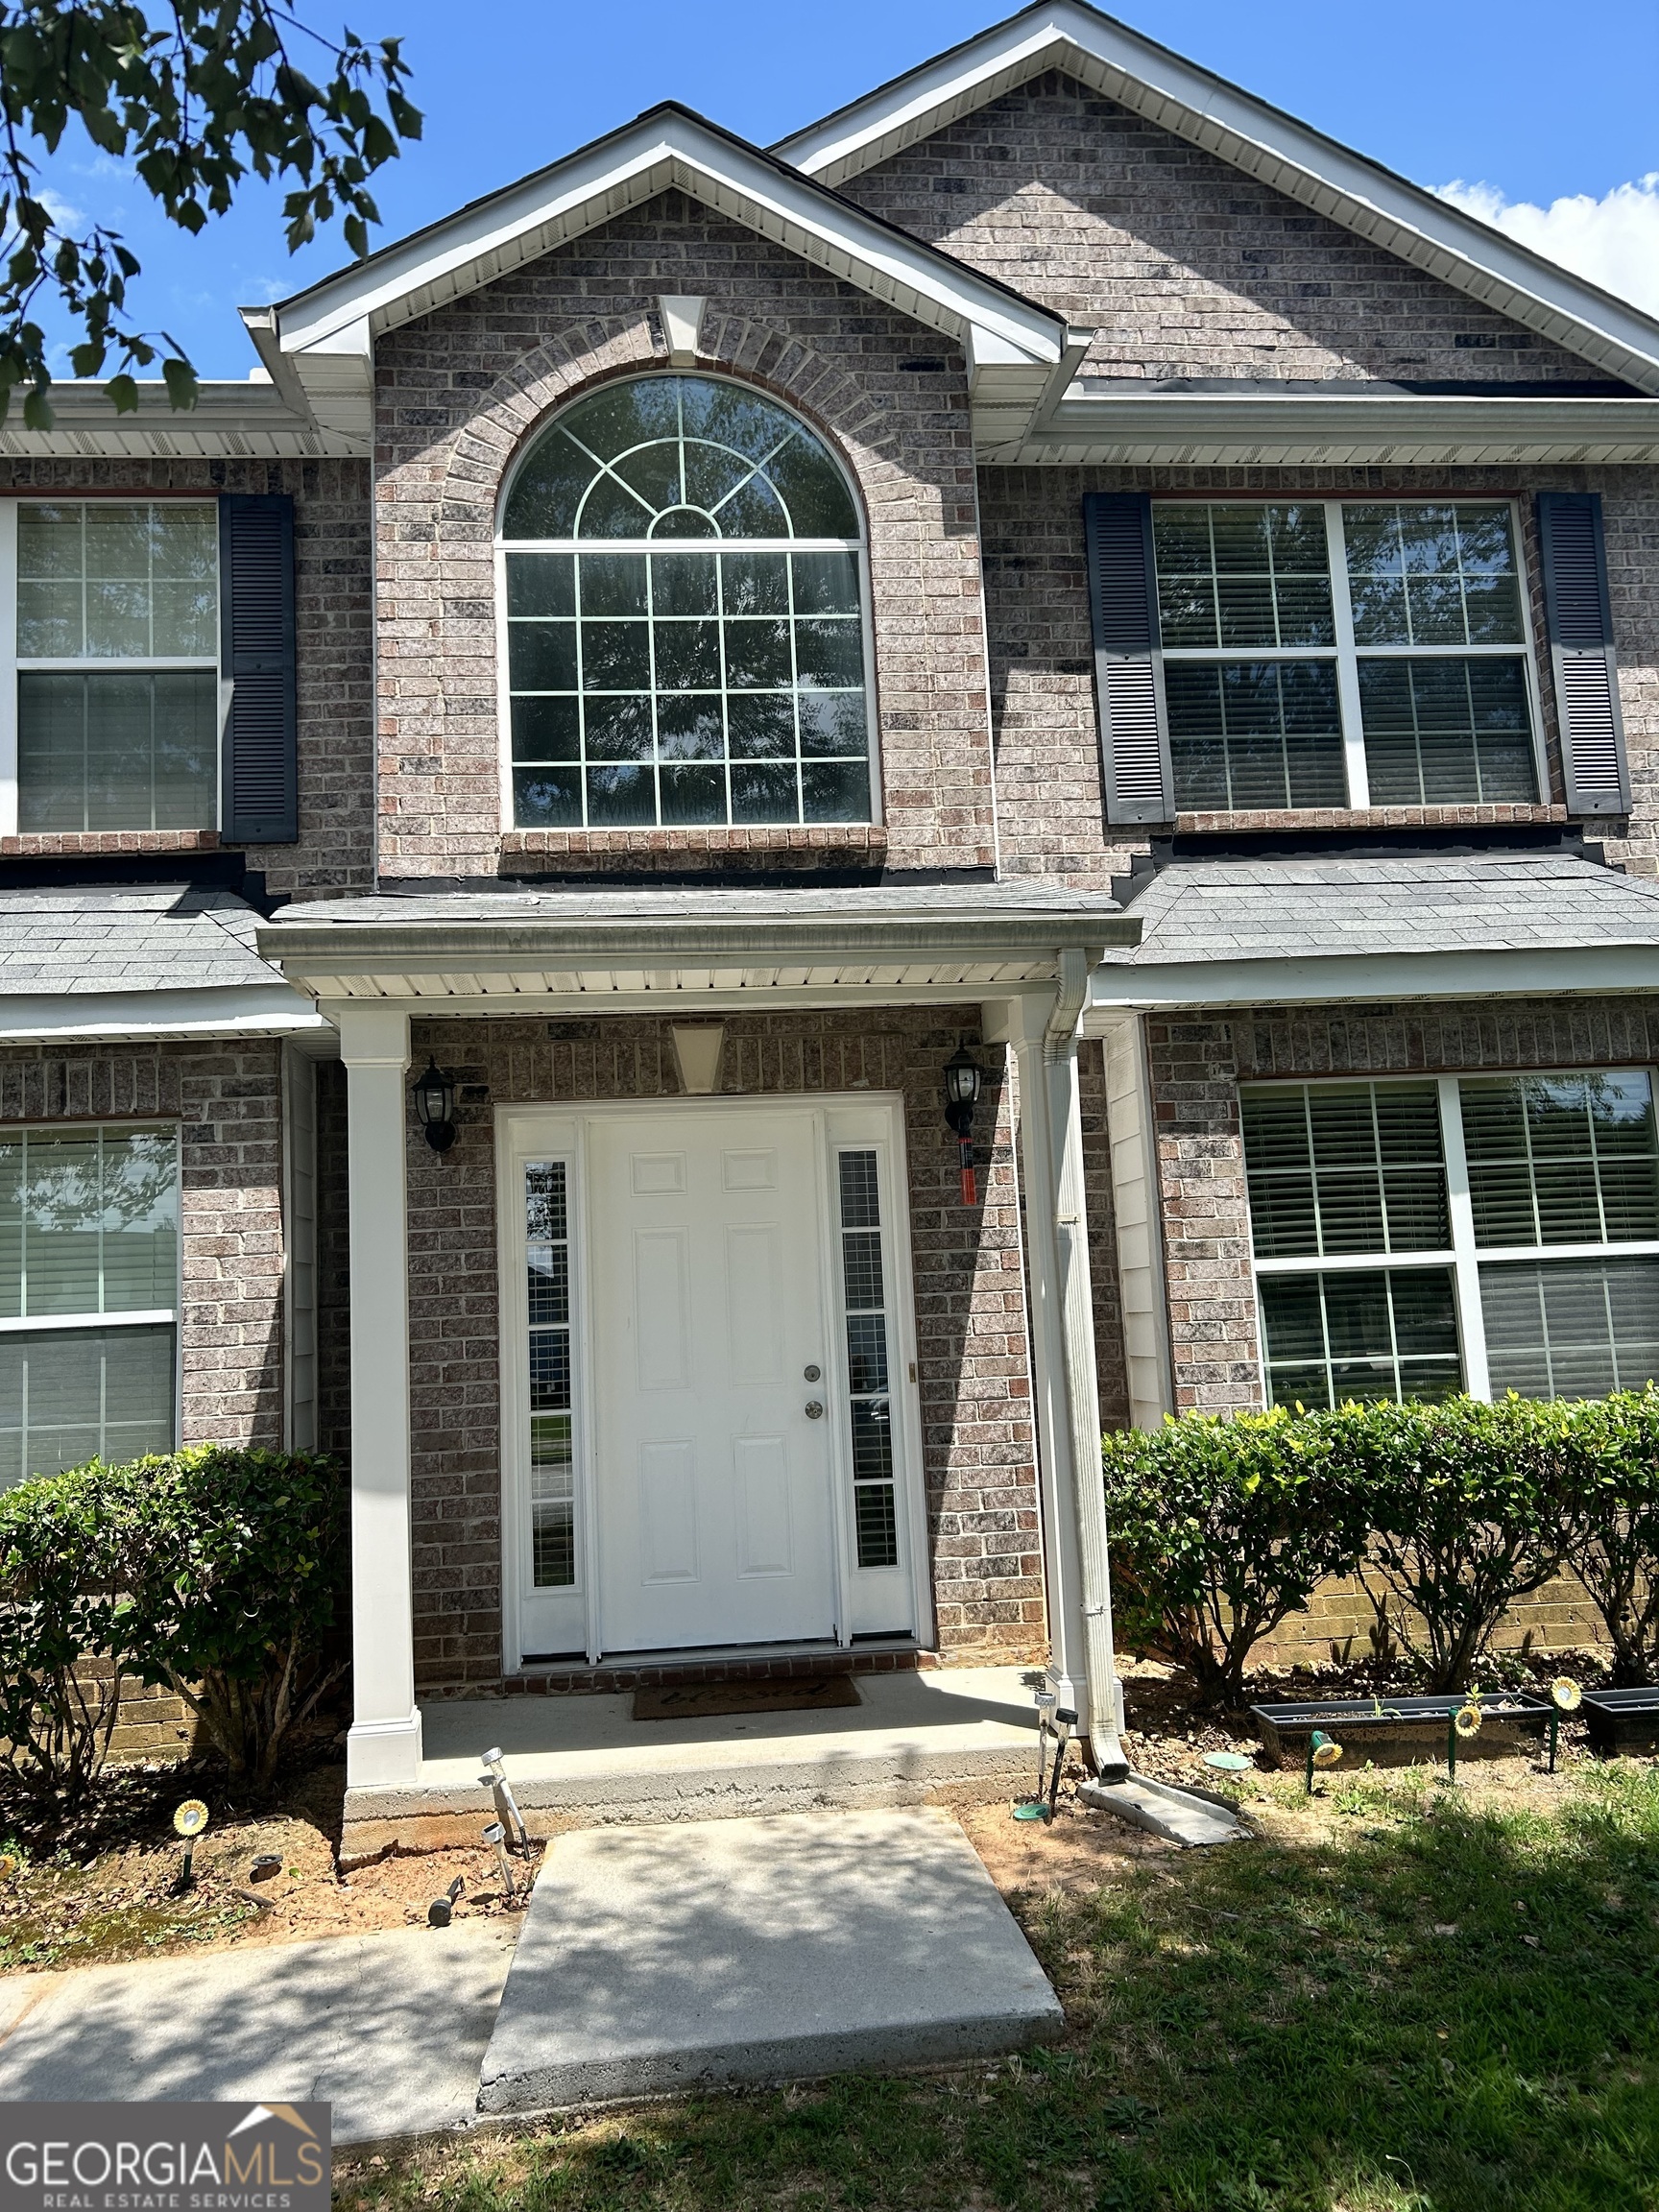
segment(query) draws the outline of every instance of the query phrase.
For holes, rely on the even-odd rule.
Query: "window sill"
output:
[[[1470,828],[1513,825],[1566,825],[1572,818],[1564,805],[1529,804],[1498,804],[1428,806],[1389,806],[1361,809],[1264,809],[1180,813],[1173,822],[1176,835],[1189,835],[1218,831],[1236,833],[1279,830],[1336,830],[1369,831],[1432,828]]]
[[[43,857],[137,854],[180,854],[219,850],[220,837],[216,830],[106,830],[94,832],[29,832],[0,838],[0,855]]]
[[[566,860],[669,855],[817,855],[826,853],[885,854],[887,839],[882,825],[817,825],[542,830],[515,829],[502,833],[502,856],[545,855]]]

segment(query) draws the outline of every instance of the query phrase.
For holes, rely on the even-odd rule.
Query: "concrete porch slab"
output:
[[[478,2108],[485,2114],[531,2113],[705,2086],[992,2056],[1051,2038],[1063,2031],[1063,2010],[1023,1936],[959,1826],[939,1813],[908,1810],[590,1829],[558,1839],[534,1891],[482,2069]]]
[[[635,1722],[631,1693],[434,1701],[422,1708],[424,1754],[419,1783],[348,1791],[342,1854],[349,1862],[393,1843],[415,1849],[475,1837],[489,1803],[478,1782],[482,1751],[499,1743],[518,1805],[532,1833],[546,1835],[566,1820],[644,1821],[742,1817],[818,1809],[918,1805],[936,1788],[970,1781],[1029,1787],[1035,1778],[1036,1740],[1032,1669],[1002,1666],[855,1676],[860,1704],[854,1709]]]

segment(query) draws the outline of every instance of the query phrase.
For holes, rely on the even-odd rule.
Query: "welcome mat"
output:
[[[827,1710],[858,1706],[861,1702],[853,1676],[843,1673],[817,1676],[661,1685],[635,1690],[632,1718],[637,1721],[712,1718],[772,1712]]]

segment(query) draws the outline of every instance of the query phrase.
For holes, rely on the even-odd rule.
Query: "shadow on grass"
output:
[[[345,2204],[438,2204],[446,2212],[613,2212],[928,2208],[1140,2212],[1645,2212],[1659,2197],[1659,1773],[1633,1767],[1592,1779],[1559,1815],[1479,1815],[1430,1789],[1402,1814],[1400,1792],[1358,1784],[1337,1794],[1338,1834],[1309,1849],[1262,1844],[1150,1863],[1093,1898],[1033,1899],[1024,1922],[1067,2006],[1073,2032],[1054,2051],[950,2078],[850,2078],[812,2087],[704,2100],[348,2174],[340,2191]]]

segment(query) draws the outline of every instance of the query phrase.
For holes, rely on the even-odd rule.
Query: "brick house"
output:
[[[1046,1661],[1109,1765],[1118,1754],[1098,1429],[1181,1409],[1455,1390],[1595,1393],[1659,1372],[1659,323],[1081,4],[1031,9],[767,152],[671,105],[275,307],[244,315],[263,367],[176,418],[154,391],[132,419],[67,386],[50,432],[0,432],[0,1447],[7,1475],[186,1437],[324,1446],[351,1462],[355,1680],[349,1777],[362,1815],[423,1784],[422,1710],[449,1698],[623,1682],[644,1669]],[[974,1089],[969,1176],[945,1084]]]

